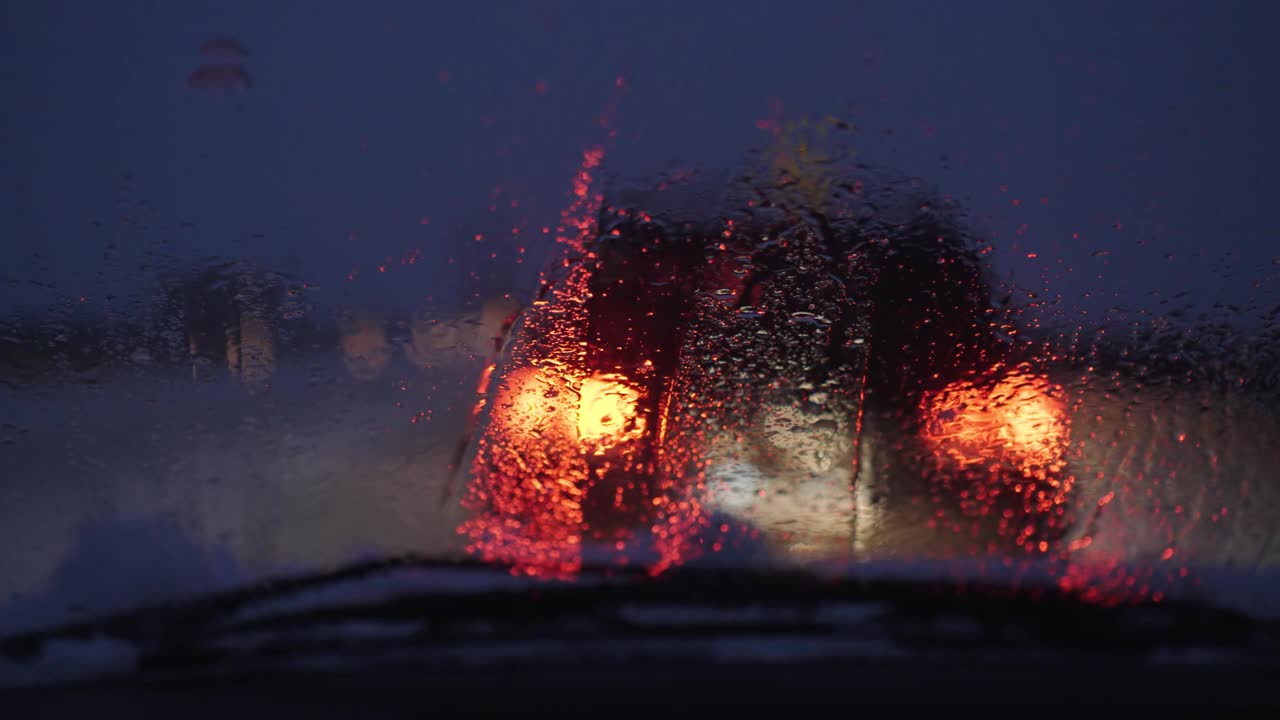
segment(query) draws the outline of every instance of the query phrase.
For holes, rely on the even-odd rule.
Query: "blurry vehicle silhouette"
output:
[[[512,563],[530,574],[572,574],[586,557],[646,563],[654,572],[749,541],[789,561],[851,557],[1059,558],[1109,568],[1122,560],[1195,559],[1217,563],[1275,562],[1270,518],[1280,490],[1264,473],[1276,453],[1244,437],[1276,437],[1280,426],[1265,404],[1219,381],[1186,386],[1188,363],[1137,369],[1101,357],[1131,352],[1104,342],[1083,355],[1019,319],[984,264],[988,248],[973,235],[961,208],[919,186],[858,165],[838,175],[821,153],[783,138],[770,162],[776,183],[766,188],[733,182],[719,197],[704,187],[687,193],[614,192],[564,255],[513,328],[502,358],[488,369],[455,489],[469,551],[485,561]],[[1119,448],[1138,436],[1147,449],[1138,459]]]

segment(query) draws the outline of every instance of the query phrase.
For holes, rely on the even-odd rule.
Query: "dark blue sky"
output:
[[[0,9],[6,95],[0,217],[0,306],[131,296],[155,271],[212,256],[251,258],[313,279],[336,301],[406,303],[454,292],[477,260],[456,255],[477,232],[499,254],[511,254],[510,227],[523,221],[531,231],[556,220],[583,148],[604,139],[598,120],[621,74],[627,87],[613,117],[619,141],[605,164],[620,173],[733,162],[765,136],[754,123],[769,114],[771,97],[794,115],[840,114],[855,122],[860,156],[930,180],[965,202],[997,245],[999,267],[1025,285],[1044,285],[1070,307],[1157,307],[1155,293],[1205,305],[1219,299],[1273,306],[1280,298],[1280,224],[1275,215],[1277,86],[1280,48],[1272,39],[1280,14],[1265,2],[619,2],[353,2],[222,0],[214,2],[13,0]],[[223,32],[246,44],[254,88],[233,98],[201,95],[184,86],[202,40]],[[547,247],[526,236],[529,282]],[[424,259],[410,268],[398,261],[417,248]]]

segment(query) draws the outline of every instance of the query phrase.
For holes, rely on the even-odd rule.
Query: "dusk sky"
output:
[[[596,2],[40,1],[4,4],[5,87],[0,304],[124,303],[161,269],[198,266],[209,257],[250,259],[316,282],[333,302],[416,304],[433,295],[453,297],[482,257],[472,238],[503,258],[524,244],[529,259],[511,289],[526,293],[548,251],[536,230],[555,221],[584,148],[607,140],[598,119],[615,97],[611,126],[619,132],[605,160],[606,170],[636,177],[670,168],[726,168],[769,139],[755,124],[780,106],[788,117],[836,115],[854,122],[859,158],[926,179],[961,200],[996,247],[998,268],[1024,286],[1043,286],[1070,307],[1149,306],[1188,290],[1177,302],[1255,301],[1263,314],[1279,299],[1280,223],[1272,210],[1280,150],[1272,127],[1280,106],[1273,92],[1280,51],[1272,39],[1278,14],[1264,2]],[[219,96],[187,87],[202,41],[224,33],[244,44],[251,88]]]

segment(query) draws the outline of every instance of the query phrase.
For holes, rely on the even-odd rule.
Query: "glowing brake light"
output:
[[[940,392],[925,398],[921,409],[925,415],[925,438],[937,457],[962,466],[985,465],[1005,465],[1021,470],[1023,475],[1038,475],[1060,469],[1068,441],[1067,409],[1060,397],[1061,388],[1053,385],[1045,378],[1029,372],[1012,372],[993,386],[984,387],[968,381],[953,383]]]
[[[617,374],[596,374],[577,381],[568,375],[553,379],[549,373],[529,370],[514,376],[507,392],[503,393],[499,402],[505,410],[503,417],[506,433],[547,437],[549,432],[561,437],[572,427],[584,450],[599,455],[624,442],[642,437],[645,430],[645,420],[639,413],[640,391],[628,383],[624,376]],[[577,402],[572,401],[576,392]]]
[[[598,374],[584,380],[581,385],[577,424],[579,438],[593,447],[595,454],[601,454],[622,442],[641,437],[645,429],[644,419],[638,413],[639,391],[626,383],[626,378],[616,374]]]

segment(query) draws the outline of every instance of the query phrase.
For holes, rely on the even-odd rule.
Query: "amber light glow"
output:
[[[617,374],[598,374],[584,380],[581,385],[577,416],[578,436],[594,454],[600,454],[625,441],[642,437],[645,428],[644,419],[638,416],[639,391],[628,384],[625,377]]]
[[[551,374],[530,369],[523,372],[514,373],[509,383],[499,395],[499,407],[503,408],[499,423],[506,436],[543,437],[551,434],[562,435],[570,428],[573,411],[572,397],[567,379],[556,377]]]
[[[344,363],[353,377],[362,381],[371,381],[379,377],[388,365],[392,357],[391,346],[387,338],[385,326],[382,318],[374,313],[356,311],[345,316],[338,322],[341,333],[341,347]]]
[[[1043,470],[1060,470],[1068,439],[1067,408],[1059,397],[1061,389],[1053,386],[1044,378],[1029,372],[1018,371],[1009,374],[988,388],[969,381],[956,382],[935,395],[925,399],[926,438],[937,455],[961,466],[1011,464],[1029,477]]]
[[[545,437],[553,433],[563,435],[571,428],[575,430],[583,451],[601,454],[623,442],[641,437],[645,427],[644,419],[638,413],[639,391],[626,382],[626,378],[616,374],[599,374],[579,380],[569,376],[528,370],[514,375],[499,397],[499,406],[503,410],[497,422],[505,436]]]

